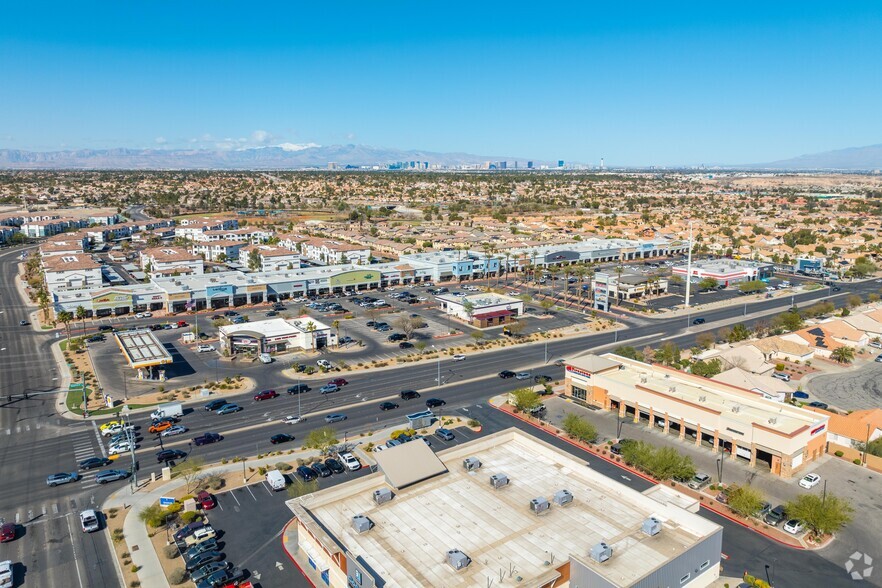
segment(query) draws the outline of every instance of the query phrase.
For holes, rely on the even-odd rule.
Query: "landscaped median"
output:
[[[633,442],[613,450],[613,442],[596,444],[596,430],[590,422],[574,413],[568,413],[560,429],[509,403],[515,401],[522,405],[526,399],[505,395],[489,399],[493,407],[563,440],[650,482],[667,485],[676,490],[699,501],[700,505],[734,522],[787,546],[800,549],[815,549],[825,547],[833,538],[834,532],[850,521],[851,507],[841,499],[832,496],[835,508],[829,508],[810,494],[801,495],[787,506],[793,511],[789,516],[803,519],[809,532],[803,537],[798,537],[766,523],[753,513],[759,512],[764,498],[752,488],[748,490],[711,485],[701,490],[694,490],[685,483],[696,473],[691,459],[668,447],[656,447],[644,442]]]

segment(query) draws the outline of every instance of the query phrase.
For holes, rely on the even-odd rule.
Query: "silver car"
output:
[[[56,487],[54,486],[65,484],[79,480],[79,475],[76,473],[57,473],[47,476],[47,485],[51,487]]]

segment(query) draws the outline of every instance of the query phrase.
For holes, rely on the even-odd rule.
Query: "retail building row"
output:
[[[776,475],[789,478],[825,453],[828,416],[765,397],[762,393],[653,364],[648,364],[611,354],[601,356],[587,355],[567,361],[564,392],[576,402],[616,412],[624,420],[658,429],[716,452],[722,452],[732,459],[741,459],[753,466],[766,468]]]

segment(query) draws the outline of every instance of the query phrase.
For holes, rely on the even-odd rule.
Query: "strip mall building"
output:
[[[658,365],[652,365],[610,354],[601,356],[587,355],[567,361],[564,393],[578,403],[617,412],[621,418],[652,427],[717,452],[728,453],[731,459],[741,459],[753,466],[769,468],[772,473],[788,479],[825,453],[828,416],[765,398],[758,393]]]

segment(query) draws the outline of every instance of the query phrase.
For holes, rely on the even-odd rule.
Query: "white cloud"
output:
[[[315,143],[298,144],[290,143],[280,143],[282,144],[275,145],[285,151],[300,151],[312,148],[320,147],[320,145]]]
[[[251,144],[262,145],[267,145],[273,142],[275,138],[273,134],[267,131],[263,130],[256,130],[251,133],[250,140]]]
[[[160,136],[155,138],[155,143],[160,145],[164,145],[168,142],[167,141],[165,137]]]
[[[356,134],[352,132],[351,132],[346,135],[347,140],[353,140],[356,138]]]

